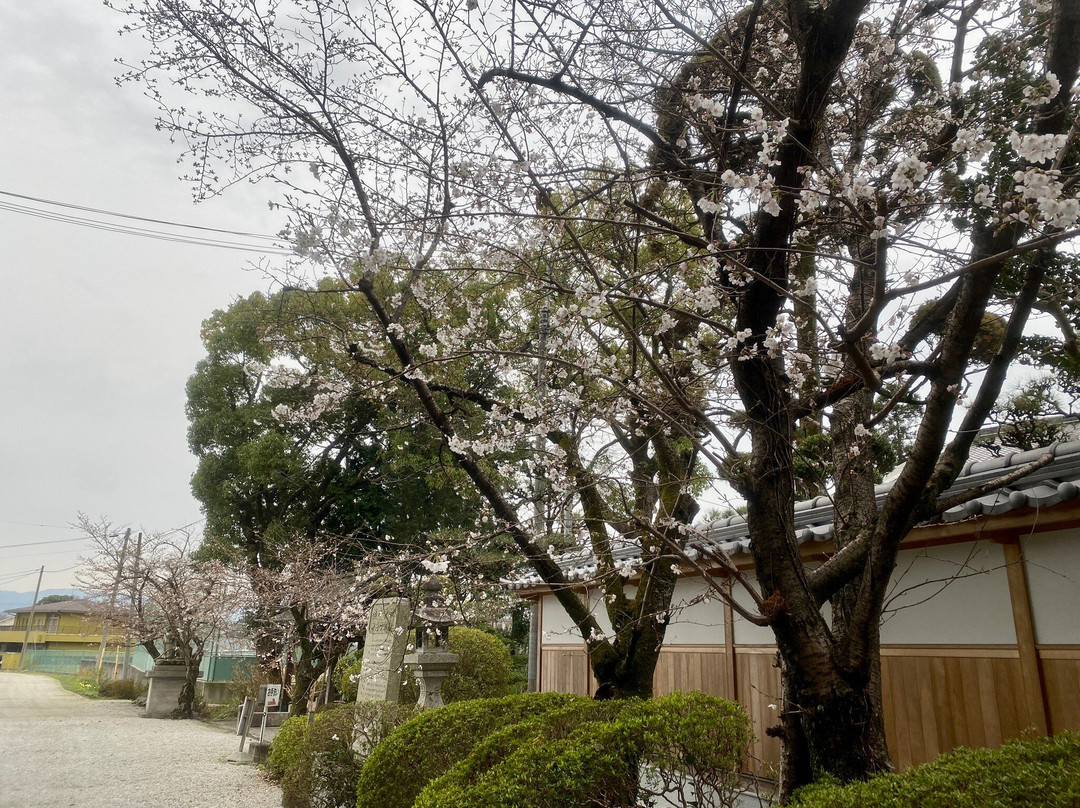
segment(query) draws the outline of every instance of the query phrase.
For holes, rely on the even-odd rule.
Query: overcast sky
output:
[[[184,384],[203,353],[199,337],[201,320],[239,296],[272,286],[265,274],[251,267],[258,254],[142,238],[33,217],[0,207],[0,376],[3,380],[0,416],[0,589],[33,590],[38,567],[45,565],[44,589],[71,586],[77,557],[87,546],[69,526],[80,510],[93,518],[103,515],[119,526],[165,531],[201,519],[188,485],[195,464],[185,445]],[[190,187],[178,179],[177,150],[153,125],[155,108],[134,86],[116,87],[114,58],[132,53],[137,44],[115,34],[121,19],[99,3],[86,0],[0,0],[0,191],[163,220],[266,234],[276,233],[283,223],[266,208],[266,189],[242,188],[221,199],[194,205]],[[121,223],[118,219],[40,204],[0,194],[0,206],[16,204]]]

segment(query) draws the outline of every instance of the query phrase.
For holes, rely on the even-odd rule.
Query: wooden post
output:
[[[1036,645],[1034,626],[1024,563],[1019,538],[1013,534],[1003,544],[1004,555],[1023,686],[1023,697],[1029,724],[1040,735],[1047,736],[1049,727],[1046,692]]]
[[[730,701],[738,702],[737,669],[734,641],[734,627],[733,610],[729,603],[725,600],[723,604],[724,624],[724,652],[729,684],[729,691],[727,695]],[[724,579],[723,585],[728,597],[732,595],[732,582],[730,576]]]

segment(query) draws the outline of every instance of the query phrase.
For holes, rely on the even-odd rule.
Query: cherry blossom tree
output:
[[[488,504],[481,523],[506,534],[564,605],[587,644],[600,696],[649,695],[681,554],[693,540],[701,490],[726,483],[744,500],[756,567],[752,609],[731,605],[775,634],[786,687],[777,732],[784,742],[783,791],[828,773],[848,781],[888,767],[880,699],[878,624],[899,545],[912,526],[958,503],[944,497],[997,398],[1035,312],[1049,312],[1072,342],[1075,322],[1057,302],[1076,295],[1064,267],[1077,226],[1075,85],[1080,52],[1080,8],[1066,0],[948,0],[913,5],[899,0],[546,2],[482,0],[351,3],[145,0],[123,8],[154,52],[125,76],[143,83],[163,106],[161,125],[186,146],[191,178],[202,193],[215,193],[239,178],[276,180],[300,260],[286,271],[288,294],[337,294],[351,315],[320,320],[334,337],[335,375],[392,399],[408,392]],[[828,489],[836,507],[836,553],[813,571],[802,564],[794,529],[797,453],[814,434],[828,436]],[[874,436],[904,408],[918,413],[904,466],[883,503],[874,502]],[[551,554],[579,538],[590,544],[611,630],[606,634]],[[640,549],[635,569],[614,562],[622,542]],[[712,556],[717,574],[741,578],[725,556]]]
[[[93,540],[93,554],[84,559],[78,575],[81,586],[96,603],[95,609],[114,631],[123,632],[145,648],[155,663],[170,662],[184,666],[186,675],[173,717],[192,718],[197,684],[205,648],[212,637],[236,632],[236,618],[249,604],[247,582],[218,561],[197,559],[198,542],[191,535],[178,531],[162,534],[139,534],[128,539],[102,528],[106,522],[93,523],[81,515],[79,525]]]

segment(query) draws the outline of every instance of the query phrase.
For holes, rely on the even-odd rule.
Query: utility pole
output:
[[[112,589],[109,606],[111,612],[115,607],[119,586],[123,573],[124,565],[131,531],[129,527],[125,532],[117,570]],[[96,677],[100,681],[104,662],[104,657],[109,634],[109,626],[107,615],[103,623],[103,633],[98,655]]]
[[[137,536],[137,540],[133,565],[132,576],[133,586],[137,585],[139,572],[139,565],[141,557],[141,547],[143,539],[143,533],[140,531]],[[132,648],[130,631],[125,635],[125,650],[123,666],[124,677],[127,678],[130,672],[130,668],[132,657]],[[134,601],[133,592],[130,600]]]
[[[18,669],[23,670],[25,666],[29,640],[30,635],[36,613],[37,602],[40,591],[44,568],[44,564],[40,569],[26,629],[20,655]]]

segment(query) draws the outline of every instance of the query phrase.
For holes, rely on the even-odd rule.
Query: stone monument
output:
[[[407,598],[380,598],[372,606],[368,622],[357,694],[357,701],[397,701],[400,689],[402,665],[408,639],[408,631],[410,620],[410,604]]]
[[[443,705],[441,690],[443,682],[452,668],[459,660],[459,656],[448,651],[449,627],[457,622],[457,614],[445,605],[440,594],[442,585],[433,575],[423,584],[425,593],[422,604],[417,608],[413,622],[416,633],[416,652],[405,657],[404,661],[416,675],[420,688],[417,705],[422,708],[439,707]]]
[[[187,675],[186,667],[182,662],[160,658],[146,675],[150,682],[147,696],[144,717],[153,718],[170,718],[177,709],[179,697]]]

